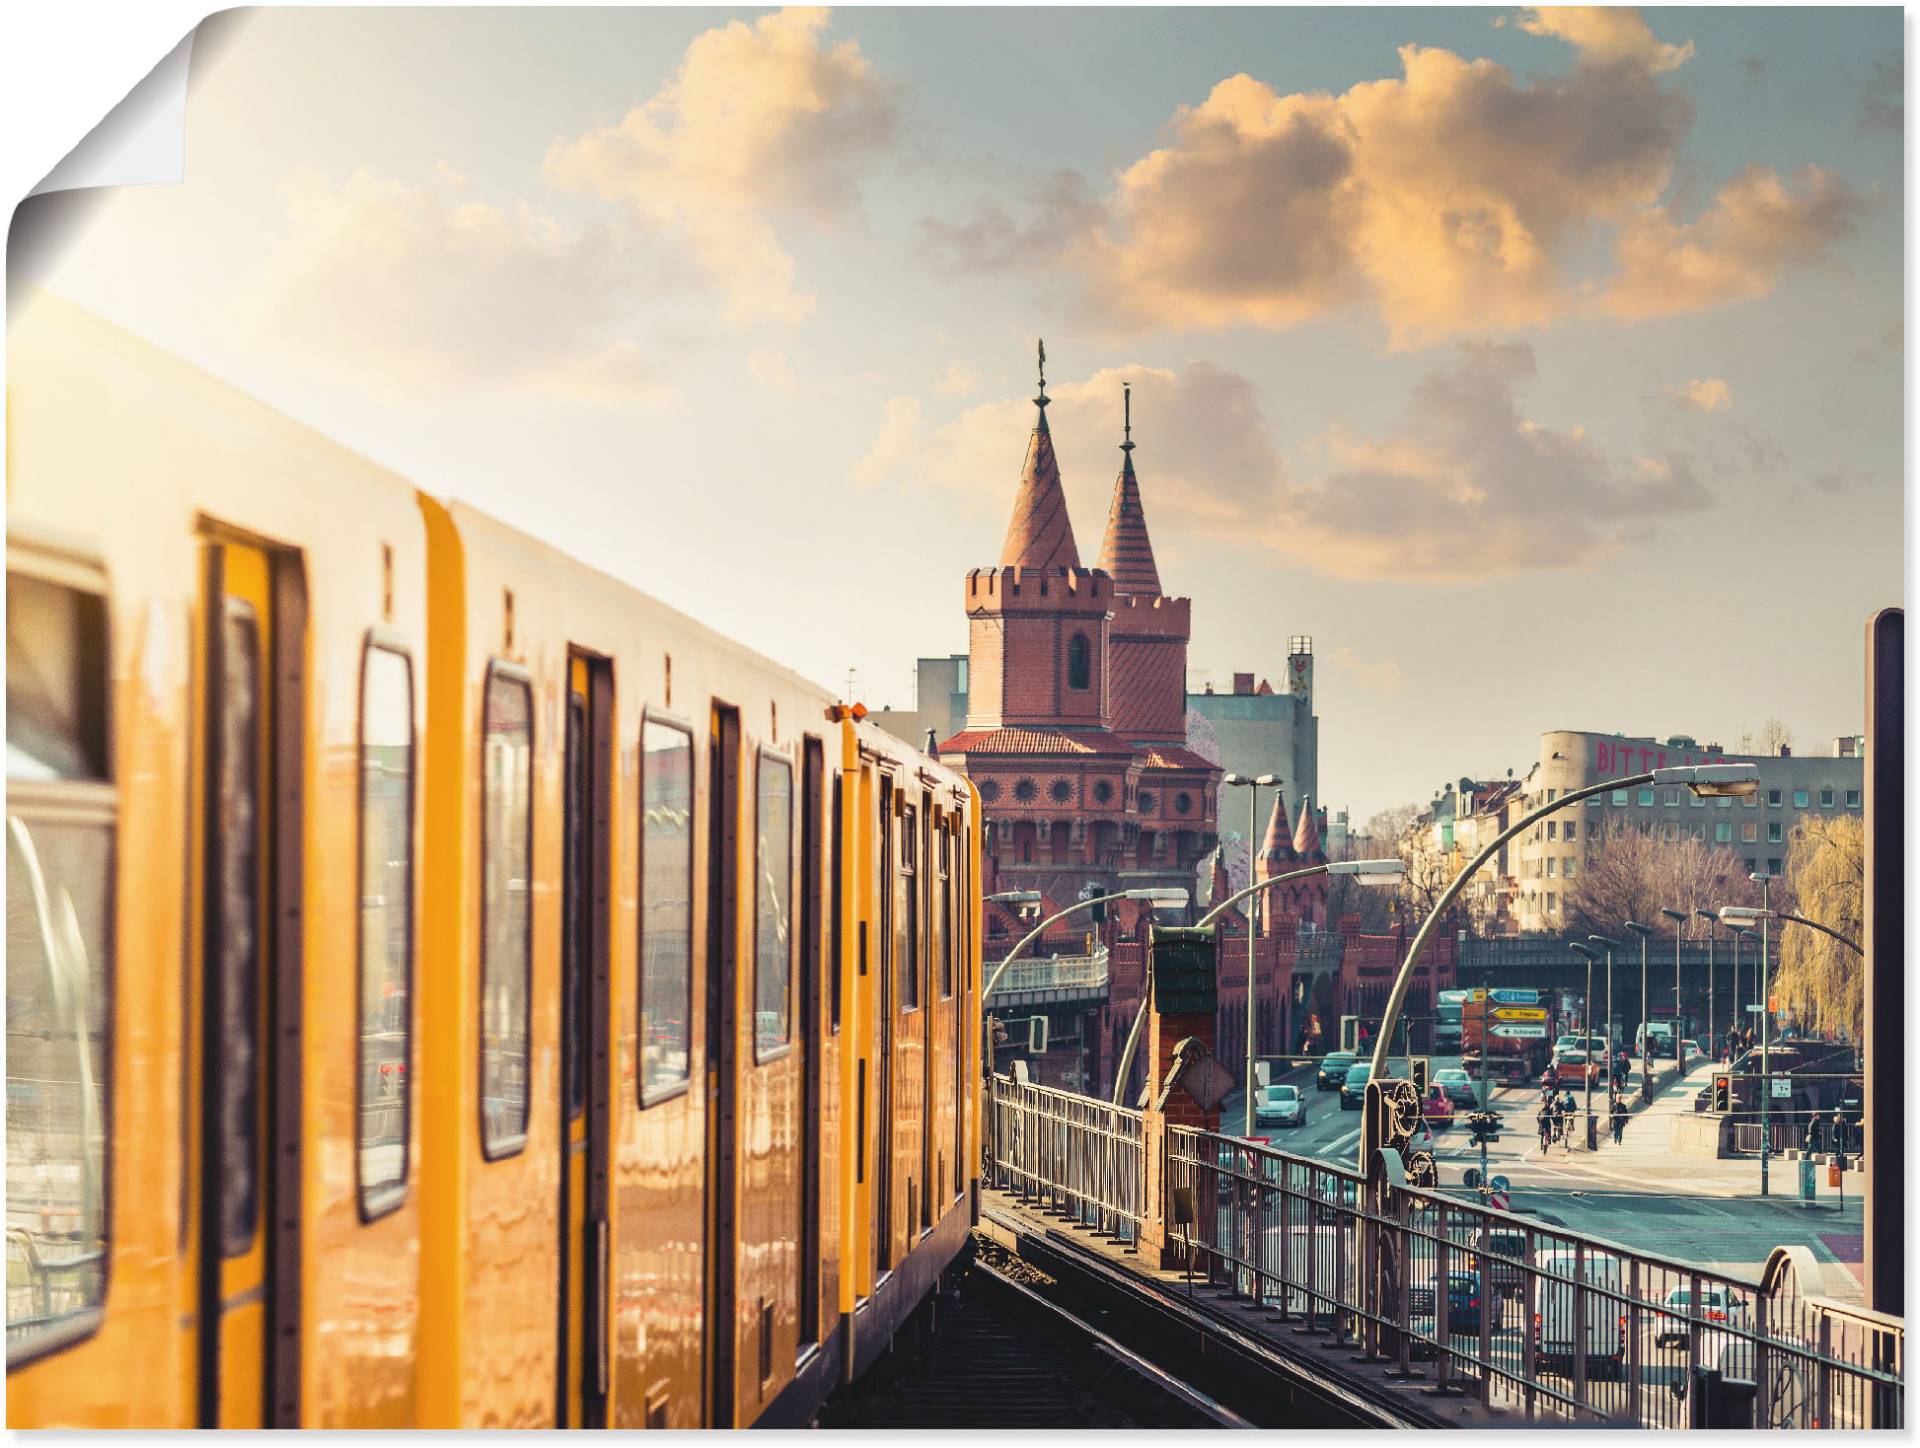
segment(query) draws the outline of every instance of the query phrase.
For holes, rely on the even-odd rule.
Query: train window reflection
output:
[[[218,1038],[218,1065],[208,1084],[219,1157],[214,1201],[210,1205],[224,1256],[235,1257],[248,1251],[257,1233],[260,1200],[259,1161],[260,962],[263,943],[260,912],[262,817],[260,751],[264,704],[261,627],[251,602],[227,596],[220,628],[220,659],[214,722],[214,825],[207,845],[215,895],[210,909],[208,975]]]
[[[789,1037],[792,841],[793,818],[792,771],[789,761],[764,755],[758,762],[755,933],[755,1057],[785,1044]]]
[[[904,1013],[919,1007],[919,883],[917,877],[918,813],[914,806],[908,805],[901,810],[899,837],[899,871],[900,909],[897,915],[899,937],[897,943],[899,1009]]]
[[[370,1217],[398,1203],[407,1177],[410,1125],[413,754],[412,664],[409,656],[387,647],[369,646],[363,663],[360,762],[359,1102],[357,1151],[361,1211]]]
[[[642,1055],[640,1087],[643,1101],[687,1080],[690,1072],[693,849],[693,746],[688,731],[649,719],[642,730],[640,959],[641,973],[639,996]]]
[[[10,573],[7,580],[6,1197],[7,1358],[10,1367],[86,1333],[99,1319],[107,1279],[110,936],[115,800],[108,779],[105,706],[107,673],[105,601],[97,595]]]
[[[481,1119],[483,1152],[490,1160],[517,1151],[524,1142],[528,1115],[531,936],[530,927],[532,700],[528,682],[494,667],[487,679],[483,722],[482,803]]]

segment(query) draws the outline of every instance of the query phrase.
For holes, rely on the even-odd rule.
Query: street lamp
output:
[[[1286,883],[1322,874],[1355,876],[1363,886],[1380,886],[1395,883],[1405,876],[1405,863],[1395,858],[1341,861],[1322,863],[1255,882],[1212,907],[1193,928],[1202,928],[1210,924],[1229,908],[1260,891]],[[1122,1104],[1126,1084],[1148,1010],[1151,981],[1146,986],[1119,1063],[1112,1098],[1115,1105]]]
[[[1709,922],[1708,942],[1709,950],[1709,994],[1707,1016],[1707,1037],[1705,1048],[1710,1059],[1714,1056],[1715,1014],[1715,928],[1719,922],[1711,912],[1697,908],[1694,915]]]
[[[1740,950],[1742,941],[1754,939],[1754,932],[1744,927],[1730,926],[1733,939],[1732,983],[1732,1001],[1731,1012],[1733,1029],[1740,1031],[1739,1022],[1748,1015],[1746,1007],[1749,1003],[1742,1000],[1740,986]]]
[[[1774,920],[1801,924],[1827,935],[1859,954],[1864,954],[1861,946],[1853,940],[1830,927],[1792,912],[1775,910],[1763,911],[1755,907],[1726,906],[1721,909],[1719,918],[1727,922],[1757,920],[1765,916]]]
[[[1681,959],[1682,943],[1681,928],[1688,919],[1687,912],[1663,908],[1660,913],[1675,923],[1674,1038],[1676,1069],[1684,1072],[1684,1060],[1681,1044],[1683,1032],[1681,1021]]]
[[[1186,905],[1189,899],[1188,892],[1183,889],[1140,888],[1077,901],[1043,920],[1015,945],[1002,960],[988,979],[982,994],[983,1009],[1007,969],[1027,946],[1037,940],[1051,927],[1068,916],[1095,906],[1121,900],[1149,901],[1157,905]],[[1038,892],[1026,891],[985,897],[1004,902],[1031,903],[1042,898]]]
[[[1614,1056],[1613,953],[1620,942],[1598,934],[1589,934],[1588,942],[1605,951],[1607,963],[1607,1002],[1605,1043],[1609,1087],[1612,1083],[1612,1064]]]
[[[1641,958],[1642,1009],[1639,1029],[1642,1067],[1642,1086],[1641,1095],[1643,1104],[1651,1100],[1651,1049],[1653,1037],[1650,1028],[1650,1016],[1648,990],[1648,942],[1653,927],[1628,919],[1623,926],[1639,937]]]
[[[1769,885],[1774,876],[1768,872],[1754,872],[1748,877],[1761,885],[1762,899],[1760,925],[1761,951],[1757,994],[1761,1008],[1761,1174],[1760,1191],[1763,1198],[1768,1195],[1770,1154],[1770,1103],[1772,1087],[1769,1069],[1770,1062],[1771,1006],[1768,977],[1769,935],[1767,924],[1772,912],[1769,907]]]
[[[1583,1054],[1585,1058],[1585,1087],[1586,1147],[1590,1152],[1597,1149],[1596,1124],[1592,1106],[1592,1089],[1593,1079],[1591,1055],[1592,1019],[1593,967],[1601,952],[1591,946],[1578,942],[1568,942],[1570,949],[1584,957],[1587,962],[1587,983],[1585,1012],[1583,1022]]]
[[[1254,1092],[1256,1045],[1256,953],[1257,931],[1250,911],[1248,919],[1245,1049],[1245,1135],[1252,1136],[1255,1124]],[[1261,787],[1277,787],[1281,782],[1280,776],[1271,773],[1252,777],[1227,772],[1222,777],[1222,785],[1249,787],[1249,831],[1247,837],[1248,874],[1250,882],[1254,876],[1256,841],[1258,829],[1258,792]]]
[[[1753,795],[1759,786],[1757,766],[1746,764],[1710,764],[1670,767],[1602,782],[1566,792],[1529,812],[1497,835],[1464,867],[1437,900],[1412,941],[1390,993],[1380,1038],[1376,1043],[1371,1074],[1378,1076],[1385,1070],[1386,1049],[1411,984],[1420,954],[1439,922],[1474,874],[1496,855],[1502,846],[1543,818],[1570,805],[1608,791],[1650,784],[1657,786],[1684,786],[1703,797]],[[1361,1172],[1367,1172],[1370,1143],[1362,1139],[1359,1151]]]

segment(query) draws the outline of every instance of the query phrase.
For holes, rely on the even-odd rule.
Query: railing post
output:
[[[1571,1289],[1573,1395],[1578,1409],[1589,1408],[1587,1352],[1588,1342],[1587,1324],[1588,1320],[1586,1246],[1584,1241],[1575,1239],[1573,1282]]]
[[[1640,1305],[1642,1297],[1642,1263],[1636,1258],[1629,1263],[1629,1281],[1626,1317],[1628,1336],[1627,1344],[1629,1365],[1628,1401],[1629,1415],[1636,1427],[1643,1426],[1641,1418],[1642,1355],[1640,1327]]]
[[[1182,1039],[1197,1038],[1210,1054],[1214,1046],[1214,1014],[1162,1014],[1153,998],[1150,977],[1146,1048],[1147,1101],[1142,1113],[1142,1146],[1145,1159],[1145,1194],[1142,1204],[1141,1246],[1143,1259],[1160,1270],[1177,1265],[1181,1252],[1173,1231],[1166,1156],[1169,1126],[1181,1126],[1212,1133],[1218,1127],[1218,1111],[1204,1111],[1184,1089],[1164,1090],[1173,1062],[1174,1049]],[[1197,1172],[1193,1193],[1197,1227],[1200,1213],[1212,1208]]]

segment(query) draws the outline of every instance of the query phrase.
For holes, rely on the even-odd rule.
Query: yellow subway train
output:
[[[7,405],[7,1341],[9,1426],[688,1427],[804,1423],[830,1389],[860,1372],[955,1259],[979,1205],[979,802],[967,780],[863,721],[827,692],[625,585],[463,505],[442,501],[68,303],[34,294],[10,318]]]

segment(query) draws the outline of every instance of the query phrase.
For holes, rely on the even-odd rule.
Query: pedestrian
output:
[[[1617,1095],[1613,1098],[1611,1105],[1610,1124],[1615,1145],[1621,1145],[1627,1116],[1624,1099]]]
[[[1852,1144],[1850,1125],[1841,1111],[1837,1110],[1833,1114],[1830,1130],[1829,1147],[1835,1153],[1843,1157],[1847,1155]]]
[[[1822,1149],[1822,1124],[1818,1116],[1810,1116],[1805,1135],[1803,1146],[1804,1154],[1810,1157],[1818,1154]]]

